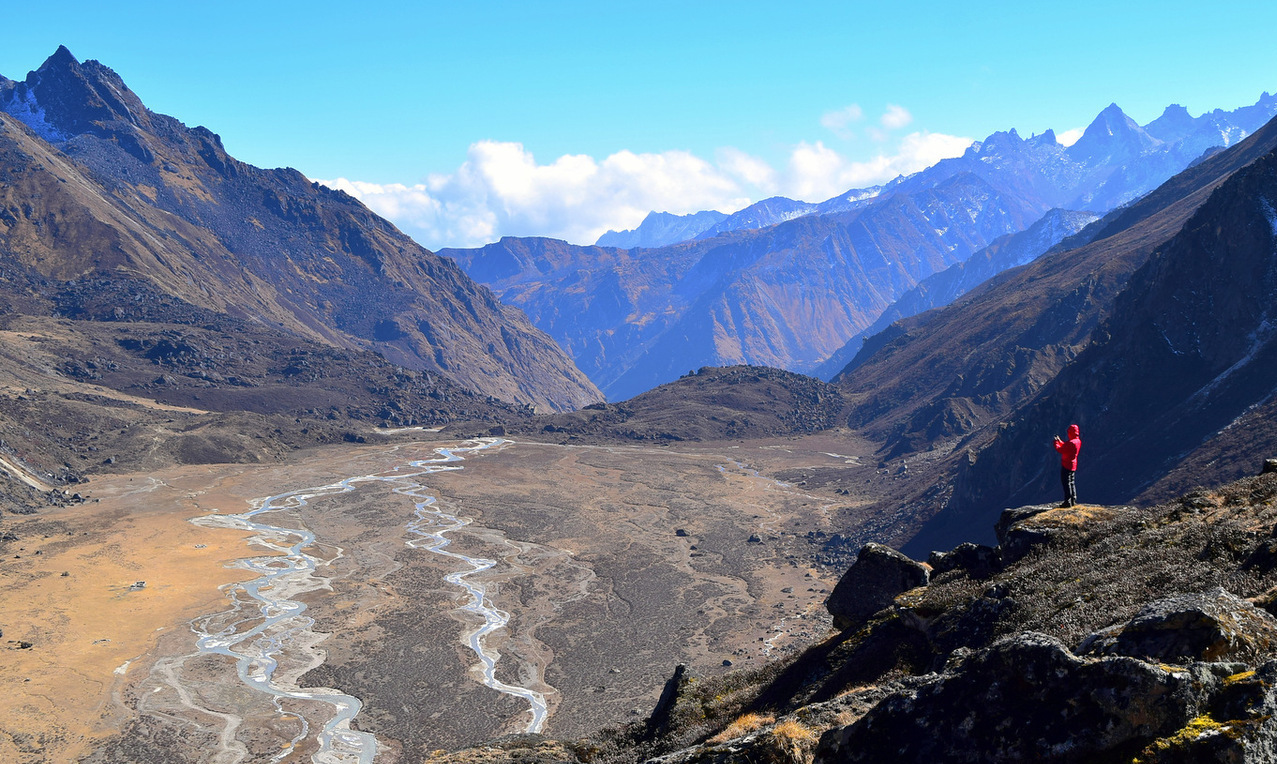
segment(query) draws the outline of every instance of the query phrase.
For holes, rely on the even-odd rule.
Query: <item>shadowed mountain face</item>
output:
[[[548,338],[530,325],[523,313],[502,305],[450,262],[425,250],[349,196],[314,184],[293,169],[261,170],[229,157],[215,134],[202,127],[190,129],[173,118],[150,112],[113,71],[94,61],[80,63],[62,48],[22,82],[0,80],[0,250],[8,260],[54,282],[127,277],[144,280],[179,300],[305,338],[348,349],[372,349],[401,366],[438,373],[481,393],[546,409],[571,409],[599,399],[599,393]]]
[[[601,239],[600,243],[648,246],[665,238],[638,239],[646,228],[651,236],[681,236],[688,240],[633,253],[533,239],[508,239],[479,249],[442,251],[509,303],[524,308],[536,325],[554,337],[611,400],[624,399],[704,365],[764,364],[793,370],[831,376],[856,352],[856,341],[894,301],[936,272],[962,262],[1003,235],[1020,232],[1039,219],[1044,227],[1016,245],[1027,254],[1003,257],[992,251],[968,273],[951,272],[950,283],[929,285],[893,318],[940,305],[1002,269],[1045,251],[1061,236],[1076,231],[1078,218],[1042,217],[1050,210],[1089,210],[1098,215],[1143,195],[1215,147],[1233,145],[1277,112],[1277,98],[1265,94],[1255,106],[1193,118],[1174,109],[1144,129],[1113,105],[1101,112],[1074,147],[1062,147],[1051,132],[1023,139],[1013,130],[995,133],[957,157],[881,187],[853,190],[818,204],[774,197],[748,207],[695,234],[688,218],[651,216],[632,236]]]
[[[1097,219],[1095,214],[1054,209],[1030,227],[1018,233],[1002,236],[966,260],[928,277],[907,292],[886,309],[863,335],[855,336],[812,372],[814,376],[828,380],[841,373],[856,356],[866,339],[888,329],[895,321],[947,305],[1002,271],[1028,263]]]
[[[1061,249],[983,284],[958,304],[902,321],[870,340],[838,384],[852,404],[851,423],[886,441],[891,454],[919,453],[935,447],[948,454],[959,478],[944,510],[908,549],[916,554],[979,534],[1002,507],[1029,496],[1038,502],[1058,495],[1049,436],[1074,421],[1082,425],[1084,448],[1081,476],[1089,500],[1128,501],[1199,448],[1224,436],[1231,421],[1268,402],[1272,373],[1254,375],[1266,358],[1267,264],[1273,256],[1272,230],[1262,201],[1275,193],[1262,185],[1277,145],[1277,125],[1271,123],[1238,146],[1195,165],[1134,204],[1108,215],[1087,232],[1090,243],[1074,249]],[[1236,465],[1225,460],[1210,465],[1195,477],[1208,482],[1234,477]],[[1237,442],[1268,442],[1239,432]]]
[[[1161,247],[1134,276],[1092,338],[1092,343],[1044,389],[1037,402],[1017,417],[1002,437],[982,453],[960,483],[961,501],[971,506],[985,505],[994,498],[1049,495],[1051,477],[1038,464],[1015,457],[1066,419],[1079,422],[1088,438],[1083,485],[1095,501],[1124,500],[1144,493],[1176,464],[1206,444],[1219,453],[1209,468],[1212,478],[1235,478],[1253,469],[1257,459],[1277,448],[1277,434],[1257,438],[1254,429],[1239,426],[1268,416],[1277,377],[1277,337],[1272,316],[1277,307],[1277,221],[1272,200],[1277,200],[1277,153],[1270,153],[1242,170],[1215,191],[1174,238]],[[1153,494],[1164,498],[1169,488],[1160,485]]]

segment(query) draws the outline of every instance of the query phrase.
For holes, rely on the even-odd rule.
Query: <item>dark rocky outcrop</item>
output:
[[[898,693],[880,703],[855,724],[825,732],[814,757],[818,762],[1048,762],[1184,761],[1184,749],[1228,751],[1240,761],[1272,761],[1245,755],[1251,738],[1271,750],[1272,721],[1261,712],[1273,706],[1277,663],[1264,665],[1262,678],[1250,682],[1242,693],[1234,686],[1257,676],[1243,665],[1196,663],[1184,668],[1168,667],[1129,658],[1083,658],[1074,655],[1057,640],[1041,634],[1027,633],[1010,637],[966,659],[921,688]]]
[[[656,705],[646,721],[646,730],[645,734],[649,737],[654,737],[667,730],[680,691],[687,678],[687,667],[683,664],[678,664],[670,678],[666,682]]]
[[[909,590],[926,585],[929,579],[929,568],[882,544],[870,543],[861,550],[856,562],[842,577],[828,598],[826,605],[837,627],[843,629],[853,628],[867,621],[869,617],[892,604],[897,596]]]
[[[1088,637],[1079,645],[1078,654],[1111,656],[1118,655],[1134,657],[1153,662],[1180,663],[1187,661],[1244,661],[1252,663],[1277,651],[1277,618],[1221,588],[1209,592],[1179,595],[1146,605],[1127,623],[1111,627]]]
[[[999,548],[965,542],[947,552],[932,552],[928,559],[928,564],[932,570],[932,574],[936,575],[956,570],[964,571],[973,578],[986,578],[1002,568],[1002,552]]]
[[[721,368],[705,367],[621,403],[592,404],[578,411],[542,417],[506,428],[511,434],[551,435],[579,442],[626,440],[660,442],[758,438],[814,433],[835,426],[843,406],[843,396],[832,386],[814,378],[769,367],[737,366]]]

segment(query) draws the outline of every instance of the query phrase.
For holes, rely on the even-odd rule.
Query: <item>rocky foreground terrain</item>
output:
[[[827,601],[838,631],[791,660],[711,679],[678,671],[648,720],[569,742],[522,735],[438,757],[435,761],[704,762],[1174,762],[1277,761],[1277,475],[1270,472],[1151,507],[1031,506],[1005,511],[997,526],[997,547],[966,544],[918,563],[880,545],[867,545]]]

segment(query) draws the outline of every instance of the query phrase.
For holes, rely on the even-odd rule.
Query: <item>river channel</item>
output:
[[[261,516],[277,510],[294,510],[325,498],[350,492],[367,485],[382,486],[414,502],[414,516],[405,529],[408,545],[446,558],[458,567],[444,579],[463,590],[469,599],[462,609],[483,621],[463,637],[478,659],[485,686],[527,702],[531,713],[526,732],[540,732],[547,716],[546,696],[537,691],[501,682],[495,677],[499,654],[485,646],[485,637],[506,626],[510,615],[492,604],[485,584],[473,577],[496,566],[496,560],[472,557],[452,550],[448,535],[470,524],[472,520],[444,512],[421,480],[437,472],[460,470],[464,456],[512,445],[501,438],[486,438],[434,449],[435,456],[379,473],[353,476],[325,485],[294,490],[254,500],[246,513],[213,513],[192,520],[195,524],[251,531],[251,541],[277,554],[239,560],[234,565],[255,573],[257,578],[227,587],[231,609],[191,621],[200,653],[222,655],[234,659],[239,680],[251,690],[269,696],[280,716],[299,722],[299,734],[270,761],[283,761],[300,743],[312,739],[317,749],[311,760],[320,764],[353,762],[371,764],[379,749],[374,735],[350,728],[362,705],[359,699],[330,688],[298,688],[296,679],[323,660],[316,646],[323,638],[312,631],[314,622],[298,595],[331,587],[327,578],[316,572],[343,556],[339,548],[325,560],[308,552],[326,544],[307,529],[265,523]],[[243,760],[247,752],[235,742],[238,720],[227,715],[220,746],[228,761]],[[332,715],[314,720],[281,705],[288,699],[330,706]]]

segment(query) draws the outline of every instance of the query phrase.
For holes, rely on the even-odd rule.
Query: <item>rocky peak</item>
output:
[[[629,249],[641,247],[648,248],[664,246],[693,238],[728,217],[726,214],[711,210],[683,215],[677,215],[667,212],[650,212],[638,227],[631,230],[619,231],[609,230],[596,241],[596,246],[609,246]]]
[[[699,240],[711,238],[722,233],[743,229],[755,229],[767,227],[818,211],[818,205],[777,196],[760,201],[731,215],[700,233],[695,238]]]
[[[1277,618],[1219,586],[1209,592],[1180,594],[1145,605],[1130,621],[1106,628],[1087,637],[1077,649],[1079,655],[1121,655],[1152,662],[1180,664],[1196,660],[1215,662],[1230,661],[1263,662],[1277,642]]]
[[[1082,137],[1066,151],[1073,160],[1084,164],[1117,163],[1138,157],[1161,143],[1127,116],[1116,103],[1112,103],[1099,114],[1086,129]]]
[[[1194,120],[1185,107],[1178,104],[1172,104],[1167,106],[1162,115],[1144,127],[1145,131],[1159,140],[1170,143],[1180,140],[1189,134],[1194,127]]]
[[[1025,143],[1016,130],[1013,128],[1007,131],[999,131],[992,134],[979,144],[980,148],[977,153],[988,161],[992,159],[1003,158],[1019,153],[1023,150]]]
[[[79,62],[65,46],[61,46],[38,69],[28,74],[24,81],[0,88],[0,108],[21,120],[47,140],[59,141],[89,132],[104,138],[130,133],[130,139],[121,142],[132,150],[139,147],[131,134],[148,122],[150,114],[140,100],[113,70],[95,61]]]
[[[1058,145],[1058,140],[1056,134],[1053,129],[1048,128],[1045,132],[1030,137],[1025,143],[1035,146],[1046,146],[1050,147]]]
[[[833,617],[836,626],[845,629],[862,625],[877,612],[891,605],[900,594],[914,588],[926,585],[929,579],[929,569],[895,550],[882,544],[869,543],[860,551],[857,561],[840,580],[828,599],[827,608]]]

